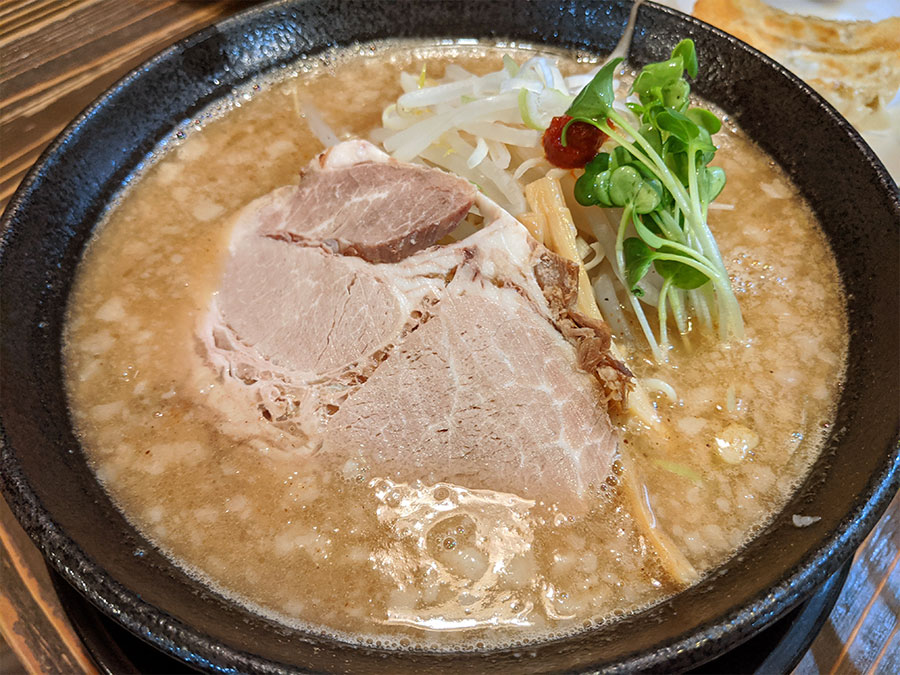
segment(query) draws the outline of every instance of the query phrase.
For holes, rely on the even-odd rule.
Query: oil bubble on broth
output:
[[[282,623],[360,643],[399,648],[472,649],[532,642],[600,625],[658,602],[680,589],[661,563],[620,493],[621,465],[593,493],[586,513],[571,513],[548,501],[447,483],[398,483],[349,462],[336,472],[288,426],[273,426],[231,396],[198,347],[196,333],[223,276],[233,215],[255,198],[297,181],[299,172],[322,148],[298,110],[298,100],[309,98],[339,137],[366,137],[382,122],[382,109],[400,95],[399,72],[439,74],[452,62],[478,74],[496,70],[504,53],[520,62],[533,54],[525,45],[403,44],[368,45],[297,63],[295,69],[247,87],[180,127],[122,193],[84,254],[70,305],[64,350],[67,384],[75,424],[89,461],[111,497],[134,525],[165,554],[218,592]],[[616,419],[620,441],[639,468],[654,517],[701,575],[725,562],[778,512],[816,457],[840,386],[847,340],[841,290],[832,256],[812,214],[782,171],[737,128],[727,125],[716,139],[728,182],[709,217],[743,311],[747,337],[740,345],[698,344],[679,346],[670,362],[658,365],[640,345],[622,341],[635,376],[665,380],[678,393],[675,401],[655,396],[662,431],[626,417]],[[590,56],[557,53],[565,72],[584,72],[592,66]]]

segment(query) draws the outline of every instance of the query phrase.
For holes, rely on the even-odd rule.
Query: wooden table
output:
[[[41,151],[78,112],[120,77],[164,47],[198,29],[256,3],[246,0],[0,0],[0,210],[5,204]],[[900,673],[900,568],[900,497],[895,500],[856,556],[846,586],[826,626],[798,668],[798,673]],[[0,500],[0,632],[7,645],[0,650],[0,672],[62,673],[97,672],[59,605],[40,555],[15,520],[5,502]]]

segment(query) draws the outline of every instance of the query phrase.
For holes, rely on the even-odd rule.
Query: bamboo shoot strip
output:
[[[568,208],[566,208],[559,182],[556,178],[544,177],[526,186],[526,198],[532,213],[526,214],[526,220],[531,223],[535,217],[546,226],[543,231],[544,243],[556,253],[578,264],[579,268],[578,310],[590,318],[604,320],[598,308],[593,289],[577,249],[575,227]],[[655,426],[660,423],[660,419],[653,406],[647,393],[636,377],[634,387],[628,397],[627,410],[649,426]],[[624,360],[614,341],[609,350],[616,359]]]

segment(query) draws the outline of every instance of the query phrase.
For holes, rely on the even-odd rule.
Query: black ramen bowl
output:
[[[346,644],[293,630],[261,618],[224,599],[185,575],[130,526],[97,482],[72,431],[61,369],[60,341],[67,300],[82,251],[102,213],[158,143],[183,121],[242,83],[332,47],[388,38],[481,38],[514,40],[603,53],[612,49],[626,24],[630,2],[592,3],[564,0],[522,3],[515,0],[343,2],[285,1],[245,12],[178,43],[118,83],[69,126],[45,153],[13,198],[3,218],[0,304],[3,310],[0,397],[2,408],[2,489],[10,506],[55,569],[110,617],[155,646],[202,670],[277,673],[297,670],[386,672],[447,671],[677,670],[696,665],[749,638],[802,601],[852,554],[897,490],[900,474],[898,443],[898,344],[900,199],[897,188],[875,156],[846,121],[796,77],[736,39],[676,12],[649,3],[640,9],[630,58],[637,65],[663,58],[682,37],[694,39],[704,71],[695,91],[727,111],[790,175],[817,214],[833,249],[847,294],[851,334],[848,372],[832,431],[808,478],[774,521],[738,555],[695,586],[658,605],[612,624],[559,640],[482,653],[403,653]],[[796,512],[821,516],[816,524],[798,530],[791,521]]]

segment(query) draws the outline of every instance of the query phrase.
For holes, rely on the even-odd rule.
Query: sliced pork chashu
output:
[[[324,456],[361,461],[372,475],[403,481],[446,482],[512,493],[577,509],[586,489],[607,477],[618,443],[604,405],[604,387],[586,370],[585,353],[609,344],[603,326],[577,326],[568,312],[578,284],[571,265],[535,241],[521,224],[459,179],[439,171],[395,162],[366,142],[352,141],[337,146],[313,162],[296,188],[282,188],[248,206],[236,220],[223,281],[201,333],[211,360],[239,395],[248,395],[263,417],[276,422],[290,420]],[[483,228],[462,242],[434,247],[469,211],[474,200],[486,222]]]
[[[580,495],[589,484],[598,484],[607,476],[615,449],[615,439],[606,413],[599,406],[598,383],[577,366],[572,347],[543,315],[514,286],[498,286],[474,264],[465,264],[443,291],[430,316],[394,348],[391,354],[327,422],[325,449],[356,452],[374,471],[397,481],[451,482],[471,488],[511,492],[527,498],[567,501],[569,495]]]
[[[280,399],[282,411],[273,415],[282,418],[303,396],[295,390],[327,377],[334,377],[376,352],[404,330],[414,309],[431,289],[427,281],[418,289],[398,289],[389,267],[370,264],[367,260],[400,259],[430,246],[453,229],[472,207],[476,190],[469,184],[443,172],[391,161],[370,143],[349,140],[322,154],[305,169],[299,185],[279,188],[248,205],[237,217],[233,229],[224,276],[202,335],[213,342],[209,351],[215,364],[258,389],[265,388],[263,398],[272,399],[274,390],[293,385],[293,395]],[[416,185],[418,194],[409,191],[409,185]]]

